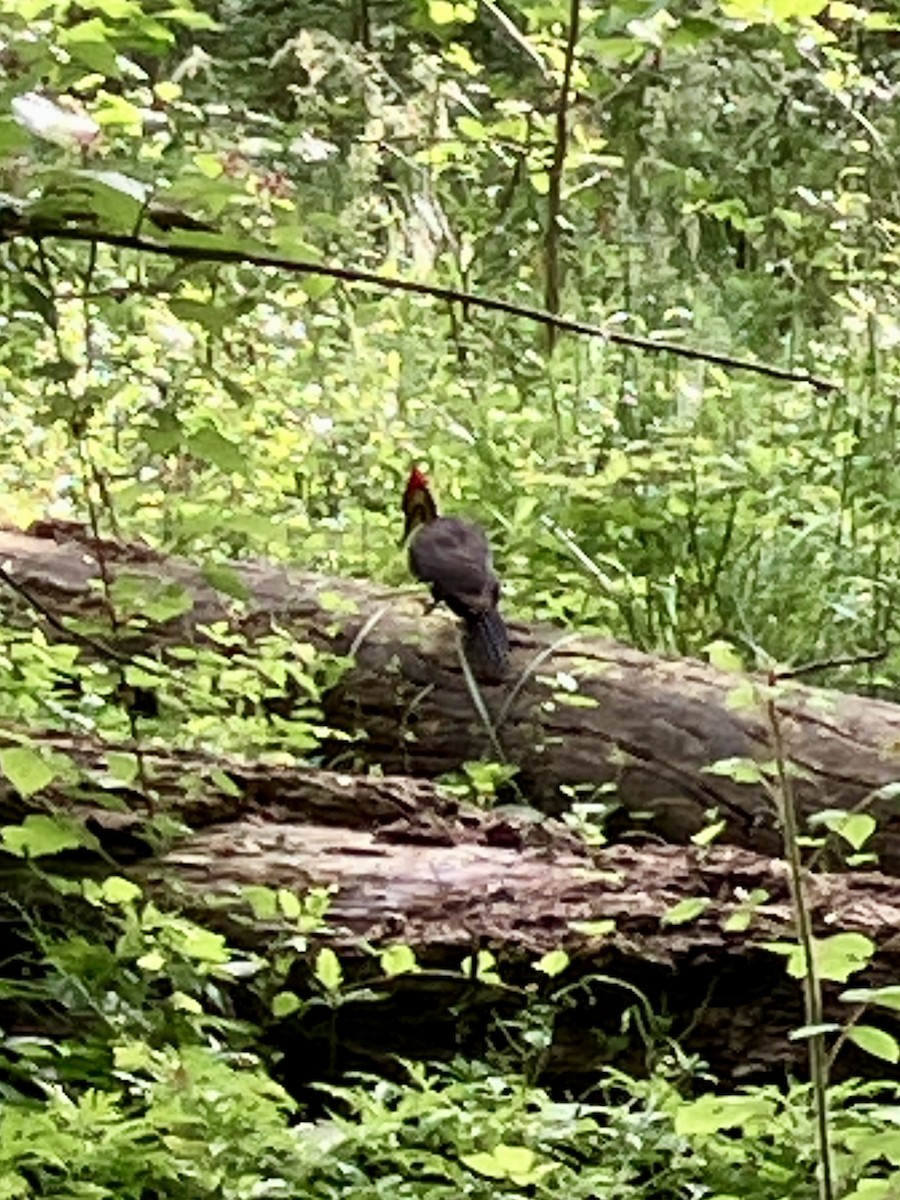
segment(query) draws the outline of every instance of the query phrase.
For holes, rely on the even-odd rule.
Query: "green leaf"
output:
[[[712,844],[726,828],[726,820],[720,820],[709,825],[695,834],[691,836],[690,840],[695,845],[702,847]]]
[[[859,852],[875,831],[877,827],[877,822],[871,815],[863,813],[847,814],[847,816],[836,829],[837,833],[852,846],[854,850]]]
[[[122,20],[141,17],[141,6],[133,0],[92,0],[83,6],[85,9],[98,11],[113,20]]]
[[[146,971],[154,973],[162,971],[166,964],[166,959],[158,950],[152,950],[138,958],[136,961],[137,966]]]
[[[82,829],[73,821],[40,814],[26,816],[21,825],[0,827],[0,839],[6,851],[18,857],[35,858],[48,855],[53,855],[65,850],[76,849],[85,844]]]
[[[702,768],[705,773],[731,778],[734,782],[743,783],[757,784],[762,783],[765,777],[760,767],[753,759],[739,757],[722,759]]]
[[[602,938],[616,931],[616,923],[614,919],[603,919],[592,921],[575,921],[569,922],[569,928],[573,931],[592,938]]]
[[[131,753],[110,751],[106,757],[107,771],[112,778],[122,783],[128,784],[133,783],[139,773],[139,761],[137,755]]]
[[[0,751],[0,770],[20,796],[26,799],[45,788],[56,778],[57,772],[52,769],[40,752],[28,746],[17,746]]]
[[[865,968],[869,963],[875,952],[876,947],[873,941],[860,933],[840,933],[824,939],[815,939],[816,967],[820,979],[839,982],[845,982],[850,975]]]
[[[198,962],[221,964],[228,961],[229,954],[225,940],[222,935],[196,925],[191,924],[181,930],[181,935],[178,940],[180,948],[185,956]]]
[[[278,896],[275,889],[261,885],[245,885],[240,892],[250,905],[255,919],[260,921],[273,920],[278,916]]]
[[[354,599],[334,590],[323,589],[317,596],[318,603],[324,612],[336,614],[342,614],[355,615],[359,610],[358,604]]]
[[[217,591],[236,600],[245,601],[250,598],[251,593],[235,569],[229,565],[207,561],[202,565],[202,574],[205,581]]]
[[[193,608],[193,598],[188,590],[177,583],[160,581],[146,575],[122,573],[114,580],[109,589],[110,598],[120,618],[135,617],[144,617],[154,622],[163,623],[181,616]]]
[[[299,997],[292,991],[280,991],[273,997],[271,1007],[272,1015],[277,1018],[284,1018],[290,1016],[302,1007],[302,1003]]]
[[[201,461],[214,466],[228,474],[241,474],[246,472],[247,468],[246,460],[237,444],[228,439],[212,426],[206,424],[188,439],[188,445],[191,453]]]
[[[109,39],[110,29],[100,18],[95,17],[59,31],[58,38],[60,45],[67,49],[74,59],[96,72],[108,77],[119,78],[121,74],[116,48]]]
[[[302,915],[302,906],[298,897],[291,890],[284,888],[279,888],[277,894],[278,906],[282,916],[288,920],[295,921]]]
[[[551,978],[561,974],[569,964],[569,955],[563,949],[556,949],[545,954],[537,962],[532,965],[532,969],[542,973]]]
[[[420,971],[415,953],[409,945],[401,944],[387,948],[380,953],[379,960],[382,971],[387,977],[393,977],[401,974],[414,973]]]
[[[673,926],[686,924],[696,919],[710,906],[712,900],[702,897],[685,898],[668,909],[661,918],[661,925],[666,926]]]
[[[437,25],[445,25],[458,22],[463,23],[470,23],[475,20],[476,12],[474,5],[463,3],[453,3],[448,0],[429,0],[428,9],[430,19]]]
[[[140,131],[143,126],[143,115],[141,109],[121,95],[115,95],[105,94],[102,104],[95,107],[91,114],[94,120],[101,126],[114,126],[133,127]]]
[[[25,149],[29,144],[29,138],[26,132],[13,118],[6,116],[0,116],[0,155],[5,155]]]
[[[880,1029],[869,1026],[856,1025],[847,1030],[847,1038],[860,1048],[875,1057],[894,1064],[900,1061],[900,1043],[891,1035]]]
[[[222,28],[221,23],[217,21],[208,13],[184,6],[177,6],[162,11],[157,14],[159,18],[181,24],[186,28],[193,30],[218,30]]]
[[[758,1095],[717,1096],[709,1094],[694,1101],[680,1102],[675,1113],[675,1131],[682,1136],[707,1135],[734,1128],[746,1130],[748,1126],[758,1129],[767,1125],[773,1119],[776,1111],[774,1101]]]
[[[326,947],[320,950],[317,956],[314,973],[317,980],[328,992],[335,993],[340,989],[343,979],[342,969],[338,957],[331,948]]]
[[[56,330],[58,326],[58,316],[55,301],[36,285],[26,280],[20,280],[19,285],[19,290],[33,311],[38,314],[50,331]]]
[[[740,673],[744,671],[744,665],[740,656],[731,644],[722,640],[717,640],[706,644],[705,649],[708,655],[710,664],[720,671],[732,673]]]
[[[483,1152],[461,1155],[461,1161],[473,1171],[488,1178],[500,1180],[509,1180],[521,1188],[536,1183],[546,1174],[557,1169],[560,1164],[552,1162],[539,1163],[535,1151],[525,1146],[516,1146],[499,1143],[491,1153]]]
[[[119,876],[112,875],[103,880],[101,890],[103,898],[109,903],[123,905],[134,903],[142,895],[140,887],[131,881]]]
[[[197,1016],[202,1015],[203,1011],[201,1004],[193,997],[181,991],[174,991],[170,998],[170,1002],[176,1010],[186,1012],[192,1015]]]
[[[233,315],[229,311],[206,302],[202,302],[184,298],[169,300],[168,306],[173,315],[180,321],[191,321],[199,325],[210,333],[221,334],[232,319]]]
[[[813,948],[818,979],[845,983],[849,975],[866,968],[875,951],[874,943],[862,934],[854,933],[841,933],[825,939],[814,939]],[[793,978],[802,979],[807,975],[806,957],[799,943],[763,943],[763,947],[771,952],[787,956],[787,973]]]
[[[863,988],[851,989],[844,992],[839,997],[841,1001],[856,1004],[875,1004],[896,1011],[900,1011],[900,985],[886,985],[878,988]]]
[[[824,1022],[819,1024],[802,1026],[789,1032],[789,1040],[795,1041],[802,1040],[830,1033],[836,1033],[842,1028],[837,1022]]]
[[[474,964],[471,957],[466,957],[461,964],[461,971],[468,979],[473,977],[485,983],[494,983],[498,984],[502,982],[498,973],[493,969],[496,964],[496,957],[490,950],[479,950],[476,956]]]

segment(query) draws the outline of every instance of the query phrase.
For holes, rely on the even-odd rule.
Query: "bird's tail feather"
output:
[[[508,666],[509,644],[507,629],[502,617],[495,607],[467,618],[467,649],[470,660],[475,667],[480,668],[484,675],[498,681],[504,677]]]

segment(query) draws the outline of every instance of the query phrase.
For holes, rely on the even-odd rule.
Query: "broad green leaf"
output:
[[[0,155],[5,155],[15,151],[24,150],[29,144],[28,136],[24,129],[11,117],[4,115],[0,117]]]
[[[166,959],[159,951],[153,950],[143,955],[137,959],[137,966],[146,971],[154,973],[161,971],[166,965]]]
[[[126,784],[130,784],[137,778],[139,771],[139,759],[134,753],[109,751],[106,756],[107,771],[113,779]]]
[[[726,828],[726,820],[721,820],[710,824],[690,837],[691,842],[700,847],[704,847],[713,843]]]
[[[877,827],[877,822],[871,815],[863,813],[850,813],[836,828],[836,832],[854,848],[852,849],[859,851],[874,833]]]
[[[234,568],[227,564],[206,561],[201,568],[204,580],[216,590],[237,600],[245,601],[250,598],[249,590]]]
[[[722,672],[741,673],[745,668],[741,658],[731,643],[721,640],[717,640],[707,644],[705,648],[708,655],[710,664]]]
[[[77,61],[107,77],[117,78],[121,75],[116,48],[110,39],[111,29],[99,18],[95,17],[61,30],[58,35],[60,45],[66,48]]]
[[[681,1101],[675,1111],[675,1130],[680,1136],[706,1135],[729,1129],[758,1129],[767,1125],[775,1115],[775,1103],[769,1098],[757,1095],[718,1096],[709,1094],[692,1101]]]
[[[201,1016],[203,1013],[203,1009],[200,1003],[193,997],[181,991],[176,991],[172,993],[169,1003],[178,1011],[183,1011],[195,1016]]]
[[[36,858],[78,848],[85,843],[84,835],[72,819],[55,818],[42,814],[33,814],[26,817],[22,824],[17,826],[3,826],[0,830],[0,841],[8,852],[19,857]]]
[[[464,23],[469,23],[475,20],[476,12],[474,5],[463,3],[454,3],[449,0],[429,0],[428,9],[430,19],[437,25],[444,25],[457,22]]]
[[[92,115],[100,126],[112,126],[135,127],[140,130],[143,124],[143,116],[140,108],[120,95],[105,94],[102,102],[93,108]]]
[[[569,922],[569,928],[573,931],[594,938],[604,937],[615,932],[616,928],[615,919],[602,919],[593,921],[575,921]]]
[[[340,989],[343,981],[343,973],[338,957],[331,948],[325,947],[318,952],[315,965],[314,973],[317,980],[328,992],[335,993]]]
[[[302,907],[299,899],[293,892],[285,888],[279,888],[277,893],[278,899],[278,905],[281,913],[287,920],[296,921],[300,916],[302,912]]]
[[[900,985],[888,985],[877,988],[860,988],[847,990],[838,997],[845,1002],[857,1004],[873,1004],[900,1012]]]
[[[876,950],[874,941],[859,933],[841,933],[828,938],[816,939],[815,946],[817,971],[821,979],[839,982],[845,982],[850,975],[865,968],[869,963]]]
[[[142,617],[154,622],[163,623],[181,616],[193,607],[193,598],[188,590],[177,583],[160,581],[147,575],[122,573],[114,580],[109,590],[111,600],[121,618]]]
[[[117,21],[132,18],[140,19],[142,13],[141,6],[133,0],[92,0],[83,6],[87,10],[99,11],[105,16]]]
[[[185,298],[176,298],[168,301],[168,307],[175,317],[182,321],[193,321],[211,333],[220,334],[234,317],[232,313],[211,303],[197,301]]]
[[[502,1180],[509,1179],[518,1186],[523,1187],[535,1184],[549,1172],[556,1170],[560,1164],[552,1162],[539,1162],[534,1150],[525,1146],[517,1146],[501,1143],[491,1152],[479,1152],[461,1156],[461,1161],[473,1171],[488,1178]]]
[[[194,925],[190,925],[183,931],[179,940],[179,947],[186,956],[199,962],[218,964],[227,962],[229,955],[226,942],[223,936],[210,930]]]
[[[379,956],[379,962],[382,970],[386,976],[391,977],[402,974],[415,973],[420,970],[413,949],[407,945],[400,944],[384,949]]]
[[[847,1038],[860,1048],[873,1056],[894,1064],[900,1061],[900,1044],[893,1036],[882,1030],[871,1026],[854,1025],[847,1032]]]
[[[731,778],[734,782],[742,783],[757,784],[762,782],[765,777],[759,765],[751,759],[734,757],[720,760],[701,769],[706,773]]]
[[[177,5],[161,11],[157,14],[159,18],[180,24],[189,29],[210,31],[222,29],[222,25],[209,14],[187,6]]]
[[[241,890],[242,895],[250,904],[255,920],[274,920],[278,914],[278,895],[275,889],[261,885],[246,885]]]
[[[479,950],[475,958],[474,965],[471,957],[466,957],[461,964],[461,970],[464,976],[470,978],[474,977],[485,983],[502,983],[501,979],[498,973],[493,969],[496,964],[496,956],[490,950]]]
[[[39,751],[28,746],[18,746],[0,750],[0,771],[23,798],[27,798],[47,787],[56,777],[57,773],[48,763]]]
[[[299,997],[293,991],[280,991],[273,997],[271,1007],[272,1015],[277,1018],[284,1018],[290,1016],[302,1007],[302,1003]]]
[[[119,876],[109,876],[102,881],[101,890],[102,897],[109,903],[118,904],[130,904],[136,901],[141,895],[141,888],[131,881]]]
[[[323,611],[330,613],[351,615],[358,613],[359,609],[358,603],[353,598],[336,591],[323,589],[317,596],[318,602]]]
[[[665,926],[673,926],[686,924],[698,918],[711,904],[711,899],[702,897],[693,897],[684,899],[668,909],[661,918],[661,924]]]
[[[536,963],[532,964],[532,969],[552,978],[562,973],[570,963],[569,955],[563,949],[556,949],[545,954]]]
[[[238,474],[245,473],[247,469],[247,462],[238,445],[223,435],[212,426],[206,425],[188,438],[188,445],[191,453],[197,458],[229,474]]]
[[[843,933],[820,939],[815,939],[813,946],[817,975],[820,980],[826,981],[845,982],[850,975],[866,967],[875,951],[875,945],[870,939],[859,933]],[[777,943],[764,943],[764,948],[787,958],[787,971],[792,978],[803,979],[807,973],[806,957],[799,943]]]

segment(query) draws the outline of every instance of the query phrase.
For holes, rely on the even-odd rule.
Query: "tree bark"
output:
[[[503,758],[516,767],[515,785],[526,802],[554,815],[569,805],[573,794],[587,800],[604,788],[653,835],[682,844],[707,824],[712,809],[725,820],[724,840],[768,854],[779,853],[780,840],[768,787],[706,771],[715,761],[746,758],[764,764],[772,759],[773,732],[760,695],[737,708],[729,701],[742,679],[697,662],[660,659],[596,639],[511,621],[512,669],[504,684],[480,688],[489,725],[478,712],[461,666],[455,621],[442,611],[425,616],[425,596],[381,589],[363,581],[337,580],[263,563],[234,564],[250,598],[243,608],[209,586],[198,567],[133,547],[101,546],[0,533],[0,565],[18,590],[4,589],[6,619],[33,620],[35,603],[45,611],[39,622],[63,623],[75,615],[101,622],[108,613],[91,582],[100,574],[99,559],[109,580],[125,573],[183,586],[193,598],[191,611],[158,627],[120,629],[117,644],[127,650],[200,641],[204,624],[225,620],[252,640],[275,622],[322,648],[351,655],[355,664],[325,699],[326,718],[331,726],[355,737],[350,752],[343,742],[328,747],[334,764],[356,769],[374,764],[390,773],[432,778],[460,768],[468,760]],[[801,771],[793,784],[803,816],[824,808],[866,808],[880,823],[874,844],[884,870],[900,874],[900,818],[889,795],[872,796],[897,781],[900,707],[888,703],[788,684],[782,686],[775,709],[786,753]]]
[[[293,888],[333,886],[327,944],[338,950],[349,988],[359,984],[386,997],[342,1006],[338,1043],[347,1055],[341,1067],[382,1065],[392,1055],[450,1055],[458,1051],[460,1005],[477,1040],[498,1016],[513,1021],[533,1000],[571,989],[570,1007],[563,1004],[542,1074],[582,1088],[605,1060],[625,1065],[615,1038],[625,1008],[666,1014],[667,1032],[687,1054],[699,1054],[721,1079],[737,1082],[805,1072],[806,1043],[789,1040],[790,1031],[804,1024],[801,983],[786,976],[784,958],[765,948],[768,942],[795,942],[785,864],[737,848],[609,847],[590,856],[575,846],[565,847],[546,831],[546,845],[495,845],[496,818],[469,813],[469,827],[457,838],[430,844],[367,831],[258,820],[208,828],[142,872],[146,879],[174,878],[196,898],[204,921],[220,922],[233,938],[259,949],[278,934],[277,924],[254,921],[251,934],[235,913],[203,909],[200,896],[235,895],[246,885]],[[817,937],[858,931],[880,946],[869,968],[846,984],[826,984],[826,1019],[844,1024],[854,1009],[837,998],[845,987],[891,985],[900,971],[900,886],[881,874],[820,875],[810,881],[809,900]],[[366,948],[403,944],[414,949],[421,972],[385,979]],[[884,1064],[844,1046],[836,1062],[836,1075],[883,1073]],[[471,979],[463,963],[485,948],[495,955],[500,982]],[[535,967],[542,955],[563,948],[570,962],[558,977],[547,980]],[[752,909],[747,930],[728,930],[727,921],[747,909],[747,896],[756,888],[767,897]],[[667,923],[667,915],[683,900],[700,901],[700,914],[684,923]],[[863,1020],[900,1035],[896,1013],[874,1011]],[[636,1038],[624,1058],[639,1056],[646,1048]],[[593,933],[599,922],[610,922],[609,933]],[[297,991],[309,990],[309,978],[301,978]]]

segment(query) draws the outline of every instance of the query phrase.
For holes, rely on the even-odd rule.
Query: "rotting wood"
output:
[[[338,950],[350,990],[358,982],[383,993],[385,1000],[342,1006],[341,1046],[357,1046],[361,1058],[342,1064],[359,1066],[395,1054],[452,1054],[460,1011],[474,1027],[485,1029],[498,1014],[513,1019],[534,997],[535,963],[547,951],[564,948],[571,962],[559,979],[542,983],[544,996],[580,980],[571,1009],[563,1005],[545,1069],[549,1076],[565,1076],[566,1086],[581,1086],[611,1053],[607,1035],[615,1034],[622,1010],[637,1003],[635,994],[611,980],[640,989],[653,1012],[664,1012],[684,1052],[702,1055],[721,1079],[750,1080],[803,1069],[806,1047],[788,1036],[802,1022],[801,985],[787,977],[783,958],[764,948],[767,942],[794,941],[785,864],[738,848],[610,847],[589,857],[577,849],[515,848],[485,844],[492,817],[483,813],[481,841],[474,821],[467,840],[420,846],[389,841],[377,832],[255,820],[207,828],[161,861],[137,869],[145,881],[177,879],[181,904],[192,896],[205,922],[219,923],[232,937],[263,951],[279,934],[278,924],[255,920],[249,928],[237,917],[241,887],[256,884],[301,890],[314,885],[334,888],[327,944]],[[892,984],[900,969],[900,884],[878,873],[818,876],[810,882],[811,909],[818,936],[854,931],[865,934],[880,948],[871,965],[851,981],[853,986]],[[412,947],[426,974],[382,979],[369,949],[399,943]],[[480,948],[494,952],[504,987],[469,984],[461,972],[465,958]],[[698,898],[706,907],[689,923],[667,924],[665,918],[676,903]],[[728,931],[727,920],[746,908],[752,890],[761,888],[768,897],[751,910],[747,931]],[[845,1022],[852,1010],[837,999],[844,985],[826,985],[827,1019]],[[850,1052],[839,1063],[839,1072],[877,1070],[880,1064]],[[599,937],[578,924],[612,921],[615,931]],[[237,910],[205,905],[208,898],[231,896]],[[890,1028],[895,1016],[877,1011],[866,1019]],[[417,1014],[409,1027],[400,1017],[404,1012]]]

